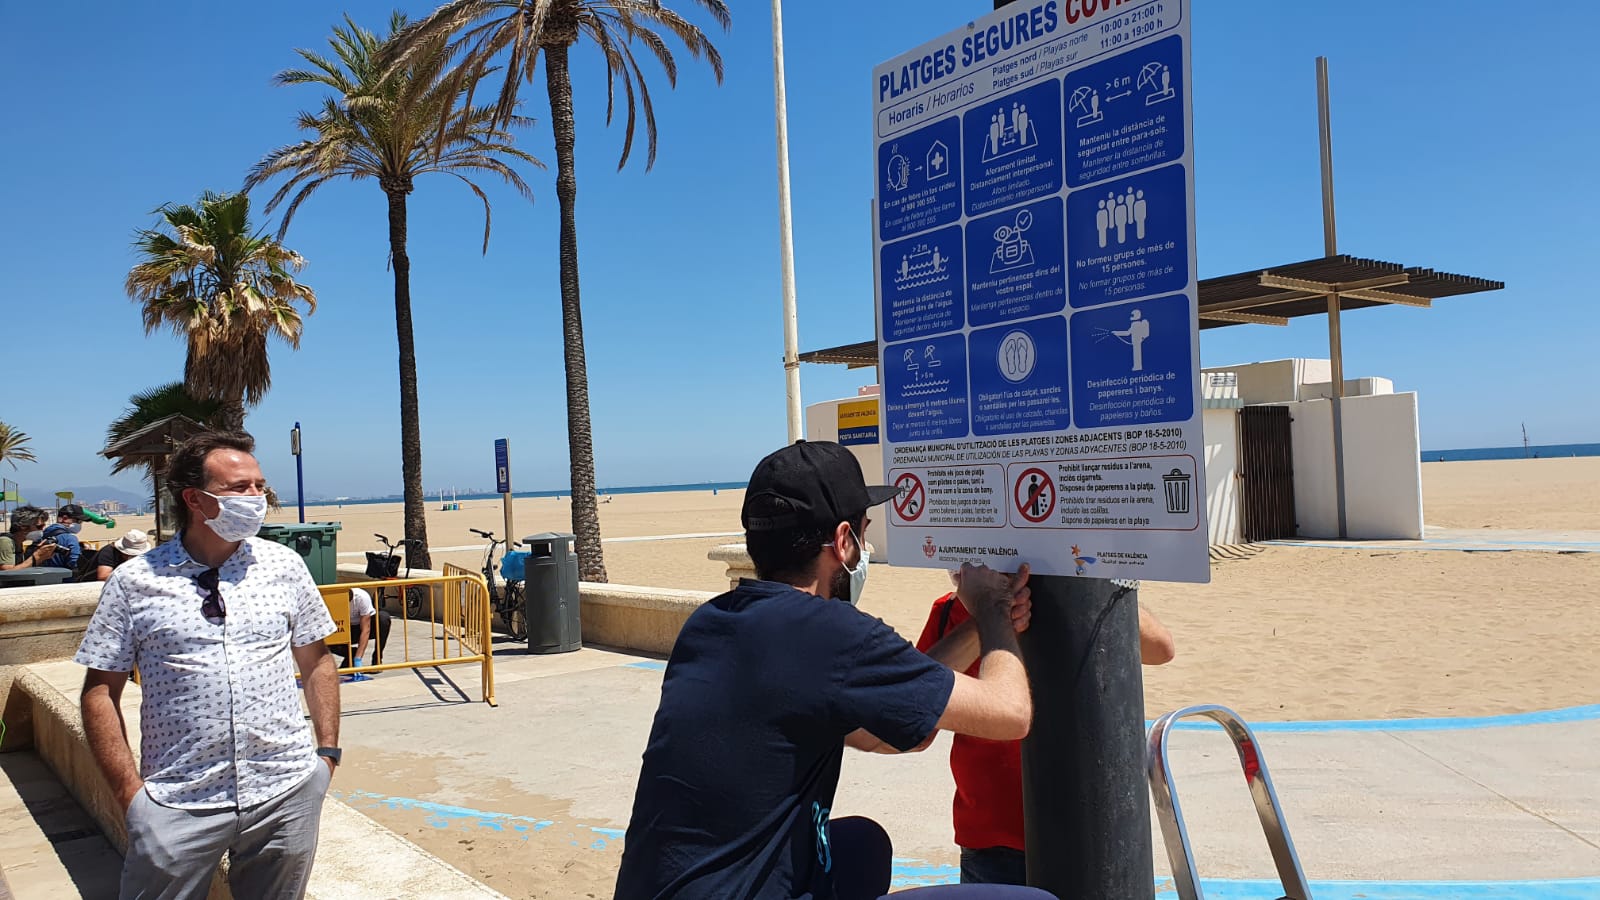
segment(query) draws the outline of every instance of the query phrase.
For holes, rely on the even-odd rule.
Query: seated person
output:
[[[145,532],[137,529],[131,529],[116,541],[101,548],[91,554],[86,552],[80,561],[78,581],[106,581],[114,570],[123,563],[152,549],[154,542]]]
[[[956,785],[953,815],[955,840],[961,850],[960,880],[964,884],[1026,884],[1026,878],[1020,741],[994,741],[957,734],[952,741],[949,761]],[[971,649],[961,650],[957,633],[971,617],[958,595],[959,590],[936,600],[916,646],[959,671],[975,672],[978,662]],[[1139,634],[1142,663],[1161,666],[1175,657],[1175,646],[1170,631],[1142,605],[1139,609]],[[1026,623],[1019,623],[1019,630],[1025,630]]]
[[[46,565],[57,549],[54,543],[40,540],[39,533],[48,517],[45,511],[34,506],[24,505],[13,511],[9,530],[0,536],[0,570],[13,570]],[[37,541],[30,549],[25,549],[30,539]]]
[[[340,667],[360,666],[367,657],[367,650],[376,630],[376,648],[369,666],[381,663],[381,655],[391,627],[391,614],[385,611],[377,611],[369,591],[359,588],[350,588],[350,631],[355,650],[351,652],[351,644],[329,644],[329,650],[341,658]]]
[[[44,528],[43,539],[53,541],[56,545],[55,552],[45,565],[76,570],[82,551],[81,543],[77,536],[85,517],[83,508],[73,502],[60,507],[57,512],[56,523]]]

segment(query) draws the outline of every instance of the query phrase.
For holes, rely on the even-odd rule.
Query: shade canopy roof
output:
[[[1201,329],[1243,324],[1287,325],[1291,318],[1329,313],[1328,295],[1337,294],[1341,311],[1393,304],[1426,308],[1436,299],[1505,288],[1503,282],[1372,259],[1336,255],[1201,280],[1199,284],[1199,316]],[[852,369],[877,365],[877,342],[866,341],[799,354],[802,362],[842,364]]]

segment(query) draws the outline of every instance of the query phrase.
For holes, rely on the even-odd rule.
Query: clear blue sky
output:
[[[1193,27],[1200,275],[1216,275],[1321,255],[1313,57],[1331,57],[1341,251],[1504,280],[1506,291],[1439,302],[1434,310],[1374,309],[1345,316],[1346,374],[1386,376],[1420,396],[1426,448],[1511,445],[1522,421],[1539,444],[1600,440],[1596,385],[1600,313],[1593,270],[1600,259],[1600,181],[1595,164],[1600,102],[1592,59],[1600,7],[1574,2],[1518,10],[1496,2],[1287,3],[1201,3]],[[3,474],[37,489],[107,483],[103,431],[133,392],[180,376],[183,347],[170,335],[143,337],[136,307],[122,295],[130,235],[159,204],[235,187],[262,152],[295,139],[294,113],[319,101],[316,89],[270,86],[297,47],[322,47],[340,8],[323,2],[285,0],[266,8],[228,3],[102,4],[65,23],[58,8],[9,3],[0,16],[9,139],[0,144],[0,249],[6,278],[7,376],[0,418],[30,434],[41,463]],[[576,55],[581,256],[598,475],[601,485],[744,479],[757,459],[785,440],[768,5],[737,3],[733,32],[717,37],[728,65],[723,87],[687,59],[675,93],[653,69],[662,150],[655,170],[614,171],[622,129],[605,127],[599,61],[588,48]],[[485,258],[475,198],[448,177],[422,178],[411,201],[410,231],[427,487],[491,485],[492,439],[511,437],[518,489],[565,487],[566,444],[556,269],[556,209],[551,172],[530,172],[536,203],[495,188],[495,233]],[[394,336],[383,195],[373,183],[331,185],[301,210],[287,242],[310,260],[303,277],[321,296],[299,352],[273,349],[273,392],[248,418],[272,481],[293,484],[286,432],[296,419],[305,425],[309,495],[393,493],[400,489]],[[786,21],[801,346],[812,350],[872,336],[870,70],[874,64],[961,25],[990,6],[982,0],[880,0],[847,6],[789,3]],[[1327,354],[1321,317],[1282,328],[1243,325],[1203,333],[1205,365]],[[807,402],[853,394],[871,372],[807,365],[802,382]],[[524,110],[538,119],[524,146],[553,163],[541,86]],[[381,27],[390,4],[349,4],[358,21]]]

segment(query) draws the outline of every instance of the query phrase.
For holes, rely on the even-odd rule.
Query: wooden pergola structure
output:
[[[158,543],[167,538],[164,527],[163,497],[168,460],[177,444],[193,435],[207,430],[206,426],[182,414],[173,414],[152,423],[103,449],[100,454],[109,459],[122,461],[129,464],[142,464],[148,468],[153,483],[155,520],[155,538]]]

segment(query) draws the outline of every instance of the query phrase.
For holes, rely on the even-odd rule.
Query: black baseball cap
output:
[[[830,529],[841,522],[858,520],[870,507],[886,502],[899,492],[894,486],[866,486],[860,465],[852,453],[838,443],[798,441],[769,455],[758,464],[751,476],[740,517],[747,532],[787,530],[811,527]]]
[[[57,512],[58,518],[61,516],[67,516],[79,520],[85,519],[85,514],[83,507],[75,503],[70,503],[60,507]]]

